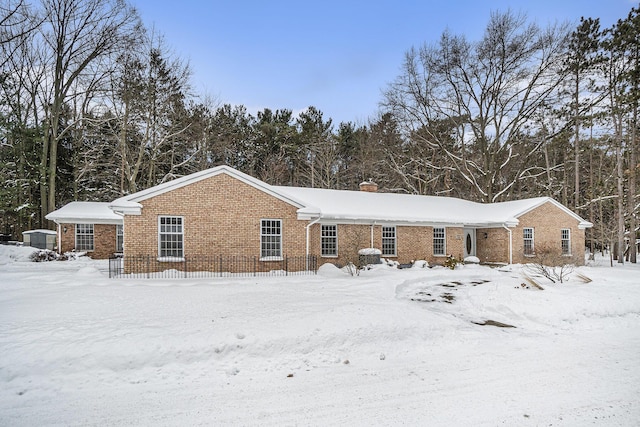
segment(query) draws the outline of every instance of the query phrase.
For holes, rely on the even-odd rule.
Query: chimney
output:
[[[377,192],[378,188],[378,185],[370,179],[368,181],[364,181],[359,184],[360,191],[369,192]]]

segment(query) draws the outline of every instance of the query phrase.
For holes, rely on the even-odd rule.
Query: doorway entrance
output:
[[[463,228],[464,242],[464,257],[472,256],[476,256],[476,233],[475,229],[467,228]]]

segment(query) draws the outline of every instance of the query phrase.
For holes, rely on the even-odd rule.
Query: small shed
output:
[[[25,246],[29,246],[41,249],[45,249],[54,250],[56,247],[56,238],[57,234],[56,231],[44,229],[38,229],[34,230],[30,230],[23,232],[23,241]]]

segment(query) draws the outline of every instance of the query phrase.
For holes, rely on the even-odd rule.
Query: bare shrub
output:
[[[539,275],[548,279],[553,283],[565,283],[575,268],[576,260],[574,256],[567,255],[563,255],[560,248],[544,245],[537,245],[535,249],[535,253],[531,258],[531,262],[526,265],[526,270],[535,275]]]
[[[358,275],[362,269],[366,267],[366,265],[361,265],[361,258],[359,253],[360,249],[366,248],[370,246],[369,237],[369,229],[365,226],[359,226],[355,225],[352,227],[346,227],[344,231],[344,237],[341,241],[342,244],[341,249],[344,255],[345,261],[345,267],[349,274],[353,276]]]

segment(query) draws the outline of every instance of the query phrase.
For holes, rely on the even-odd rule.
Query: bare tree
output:
[[[41,178],[42,210],[46,213],[56,208],[56,181],[59,141],[69,133],[72,128],[61,126],[65,106],[76,94],[74,90],[79,80],[90,67],[108,59],[115,52],[126,47],[130,34],[139,27],[139,21],[136,11],[123,0],[41,0],[45,20],[41,29],[44,42],[47,49],[46,58],[50,60],[43,65],[49,74],[42,92],[46,95],[45,108],[44,139],[41,161]]]
[[[2,0],[0,3],[0,50],[2,54],[0,61],[0,70],[10,60],[17,50],[23,46],[29,35],[42,23],[42,19],[37,17],[23,0],[14,1],[8,0]]]
[[[419,49],[412,49],[406,54],[402,73],[385,92],[382,106],[392,112],[408,132],[423,131],[415,134],[424,142],[442,151],[461,178],[466,182],[477,199],[489,202],[500,200],[521,177],[521,173],[526,167],[527,150],[522,150],[523,135],[531,124],[532,115],[540,106],[549,101],[563,77],[560,61],[566,49],[567,26],[556,26],[542,29],[533,24],[528,24],[525,17],[507,12],[493,14],[481,40],[473,44],[463,37],[444,32],[438,45],[426,45]],[[433,131],[435,122],[448,120],[456,129],[444,139]],[[452,144],[448,137],[454,137]]]
[[[39,157],[34,158],[39,137],[41,104],[40,99],[40,86],[45,78],[45,72],[40,63],[36,33],[36,29],[41,20],[23,1],[15,3],[3,2],[0,6],[0,97],[0,145],[3,151],[3,157],[12,152],[11,156],[2,162],[3,173],[0,180],[7,191],[0,197],[7,209],[2,209],[3,222],[11,216],[16,232],[39,225],[39,201],[33,183],[38,181],[38,169],[33,167]]]
[[[114,167],[118,170],[119,185],[121,194],[136,192],[139,186],[148,187],[183,174],[190,163],[196,163],[196,155],[202,135],[195,138],[187,132],[192,125],[191,116],[200,116],[204,121],[207,111],[189,111],[189,83],[191,72],[189,65],[171,51],[161,34],[153,30],[140,35],[133,46],[117,58],[115,69],[110,75],[109,109],[113,116],[109,131],[118,142]]]
[[[640,95],[640,80],[638,59],[640,58],[640,49],[638,45],[637,38],[640,27],[640,16],[634,7],[626,20],[620,20],[610,29],[606,32],[607,38],[602,42],[608,57],[604,69],[608,87],[609,112],[615,132],[616,150],[617,202],[617,239],[618,253],[617,260],[620,264],[624,263],[625,239],[625,182],[625,154],[626,148],[631,153],[630,160],[635,163],[635,139],[636,135],[638,102]],[[632,242],[630,251],[635,262],[635,213],[636,207],[635,196],[636,165],[632,164],[633,172],[629,174],[633,181],[628,183],[628,190],[634,190],[627,193],[627,207],[632,228],[630,235]]]

